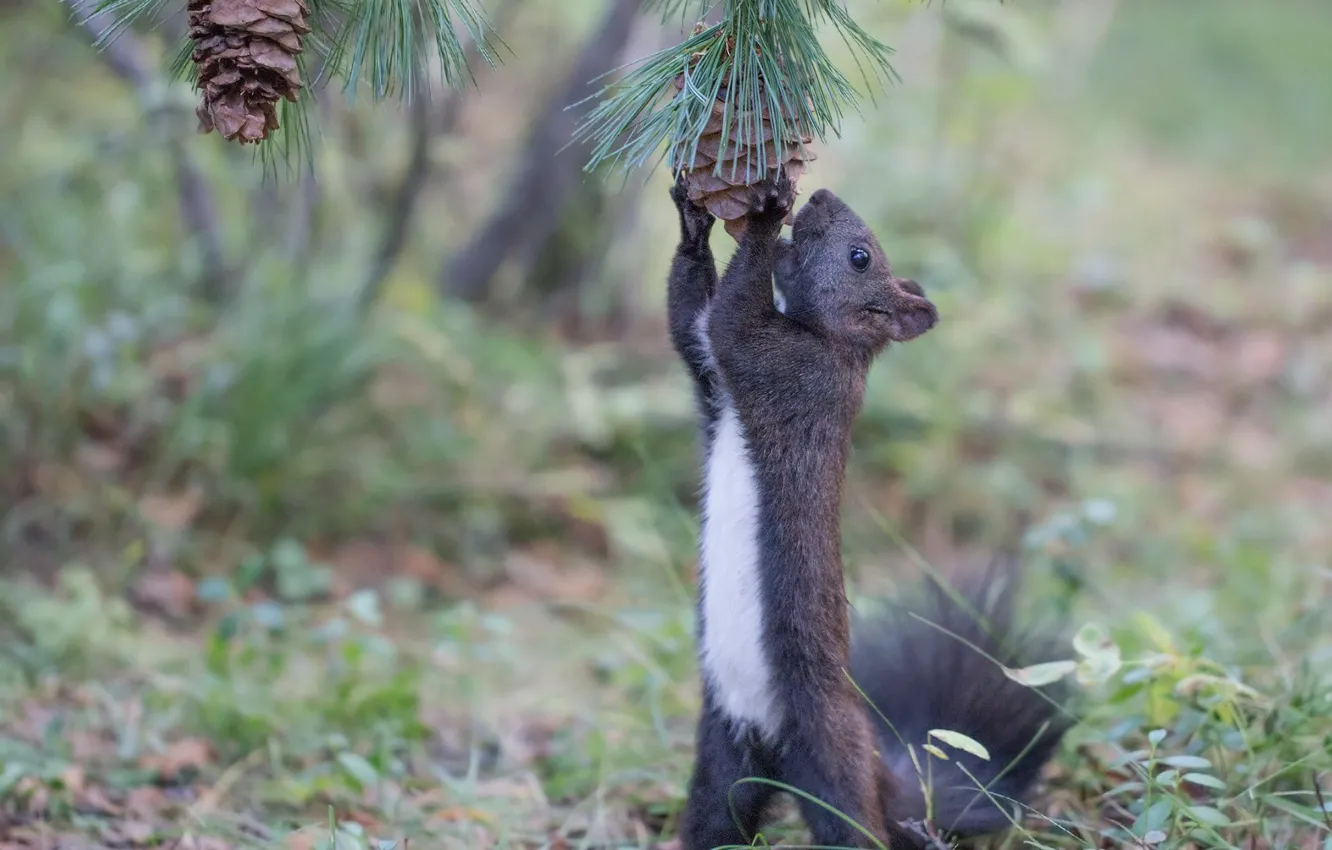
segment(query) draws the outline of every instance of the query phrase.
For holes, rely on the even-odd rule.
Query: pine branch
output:
[[[669,157],[673,168],[693,167],[698,143],[718,98],[726,100],[722,121],[722,144],[754,145],[756,162],[746,163],[760,179],[767,174],[769,161],[781,162],[780,146],[787,143],[805,144],[815,138],[824,141],[830,131],[838,135],[845,108],[857,106],[858,93],[825,52],[816,32],[819,25],[829,24],[850,49],[868,85],[896,78],[889,61],[892,51],[860,27],[835,0],[725,0],[722,22],[698,30],[678,46],[649,56],[615,86],[602,88],[596,96],[602,99],[575,134],[575,141],[594,144],[587,170],[616,161],[632,168],[643,164],[657,151]],[[667,15],[681,14],[690,6],[703,13],[712,5],[704,0],[655,0]],[[764,141],[760,119],[766,107],[772,126],[772,138]]]
[[[866,83],[872,87],[896,76],[890,64],[891,50],[859,26],[837,0],[646,0],[666,17],[722,13],[719,24],[702,26],[676,47],[652,54],[617,82],[609,82],[577,107],[597,102],[573,134],[573,145],[592,148],[587,171],[616,161],[635,168],[661,150],[677,168],[694,163],[698,143],[718,97],[725,99],[723,144],[746,144],[767,136],[760,121],[766,110],[773,137],[753,145],[755,176],[762,178],[787,144],[803,144],[839,133],[846,110],[857,106],[861,95],[823,49],[818,33],[826,25],[847,45]],[[277,93],[300,88],[296,102],[278,101],[276,138],[259,145],[265,158],[290,160],[304,151],[309,159],[311,126],[305,111],[314,94],[299,82],[342,78],[345,93],[365,88],[375,100],[396,96],[410,101],[423,89],[425,68],[437,61],[442,82],[454,88],[473,81],[465,44],[477,44],[479,57],[493,67],[497,60],[490,28],[475,0],[307,0],[310,32],[300,35],[300,47],[290,46],[299,73]],[[108,12],[116,20],[103,37],[108,41],[137,21],[158,15],[168,0],[95,0],[97,13]],[[177,57],[174,70],[194,78],[197,58],[186,43]],[[246,7],[257,6],[261,0],[244,0]]]
[[[410,102],[430,85],[425,75],[432,64],[437,64],[442,85],[457,88],[475,82],[469,62],[479,58],[492,67],[498,62],[497,41],[481,8],[472,0],[308,0],[310,32],[300,37],[300,54],[295,57],[300,78],[308,82],[294,102],[285,99],[277,102],[278,127],[257,147],[267,167],[281,159],[291,166],[296,159],[307,169],[312,161],[312,125],[308,113],[315,97],[311,90],[334,78],[342,80],[343,92],[353,96],[364,87],[376,102],[392,97]],[[92,13],[111,21],[94,44],[102,49],[136,24],[157,18],[167,5],[167,0],[89,0]],[[187,79],[197,87],[199,83],[194,41],[183,41],[171,67],[172,77]]]

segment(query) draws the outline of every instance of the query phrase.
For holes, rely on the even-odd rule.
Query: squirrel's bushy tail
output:
[[[889,609],[855,624],[850,675],[872,704],[884,761],[897,780],[900,810],[888,813],[895,820],[925,820],[927,813],[937,830],[963,837],[1007,829],[1071,722],[1063,711],[1065,689],[1059,685],[1036,689],[1012,681],[998,665],[1016,669],[1065,657],[1054,631],[1030,627],[1022,630],[1014,622],[1015,561],[1002,558],[989,569],[950,588],[931,581],[912,598],[896,600]],[[984,746],[990,757],[987,761],[927,736],[930,730],[948,730],[966,735]],[[930,755],[921,747],[932,742],[948,755],[948,761]]]

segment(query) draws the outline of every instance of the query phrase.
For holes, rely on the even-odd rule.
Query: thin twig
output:
[[[184,227],[198,243],[203,255],[204,269],[199,294],[209,303],[220,304],[230,296],[234,281],[226,260],[215,203],[206,178],[181,139],[171,115],[156,102],[160,79],[145,58],[145,51],[133,32],[126,30],[96,49],[98,54],[110,69],[133,88],[147,115],[166,142],[174,167],[179,207]],[[93,13],[94,0],[69,0],[77,24],[98,44],[110,28],[110,24]]]

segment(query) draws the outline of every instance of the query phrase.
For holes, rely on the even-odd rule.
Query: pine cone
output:
[[[304,0],[188,0],[189,36],[195,43],[191,59],[198,67],[198,87],[203,94],[196,110],[202,134],[216,129],[225,139],[244,143],[258,143],[279,127],[276,102],[283,96],[293,103],[302,84],[295,59],[302,49],[301,37],[311,31],[307,21],[309,9]]]
[[[684,172],[684,182],[689,198],[723,221],[726,231],[739,242],[745,229],[746,215],[758,199],[752,185],[760,181],[759,162],[765,159],[766,176],[771,176],[780,164],[794,185],[805,170],[807,162],[815,159],[811,153],[801,151],[801,145],[813,141],[810,137],[788,137],[779,145],[772,145],[774,136],[769,109],[765,106],[761,119],[761,133],[755,134],[753,117],[737,115],[733,116],[725,148],[721,146],[726,93],[724,88],[713,103],[711,116],[703,130],[691,165],[687,162],[672,164]],[[688,151],[676,150],[677,159],[687,160]],[[684,76],[676,77],[676,89],[683,90]],[[742,145],[737,140],[743,128],[746,136]],[[715,174],[714,169],[720,160],[720,167]]]

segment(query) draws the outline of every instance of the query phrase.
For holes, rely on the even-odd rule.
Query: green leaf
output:
[[[1171,802],[1167,800],[1158,800],[1146,808],[1133,825],[1133,832],[1144,837],[1155,830],[1163,830],[1170,820],[1172,812]]]
[[[256,623],[268,630],[273,631],[281,630],[285,625],[286,620],[285,611],[281,605],[268,600],[263,600],[253,604],[250,609],[251,616]]]
[[[215,576],[209,576],[200,581],[196,588],[196,599],[206,604],[215,604],[227,601],[232,597],[232,585],[226,578]]]
[[[1132,780],[1127,781],[1115,786],[1109,790],[1104,792],[1104,796],[1109,797],[1113,797],[1131,793],[1135,796],[1139,795],[1145,788],[1145,784],[1140,781]]]
[[[933,729],[928,732],[929,736],[939,739],[950,746],[976,756],[986,761],[990,760],[990,755],[984,746],[968,736],[954,731],[941,729]]]
[[[1200,757],[1187,755],[1177,755],[1163,758],[1159,761],[1163,764],[1173,767],[1187,769],[1208,769],[1212,766],[1209,760]]]
[[[267,561],[261,555],[252,553],[244,558],[238,566],[235,580],[238,592],[243,593],[256,585],[262,577],[268,566]]]
[[[1225,790],[1227,786],[1222,780],[1208,774],[1192,772],[1183,774],[1182,779],[1190,783],[1220,790]]]
[[[350,613],[355,617],[368,625],[379,627],[382,623],[382,616],[377,591],[367,588],[355,592],[348,597],[346,604]]]
[[[1078,666],[1078,679],[1081,684],[1089,685],[1102,683],[1109,680],[1120,668],[1122,663],[1120,649],[1106,631],[1096,624],[1087,624],[1075,636],[1073,642],[1074,649],[1083,658]]]
[[[0,796],[7,794],[14,786],[28,774],[28,768],[14,760],[5,765],[4,770],[0,772]]]
[[[357,753],[345,750],[337,755],[337,762],[350,777],[363,789],[375,785],[379,779],[379,775],[376,769],[365,759]]]
[[[1086,624],[1075,635],[1073,641],[1074,648],[1080,655],[1091,657],[1102,655],[1115,645],[1108,634],[1098,624]]]
[[[1285,797],[1272,795],[1262,799],[1264,804],[1281,810],[1306,823],[1321,829],[1328,829],[1325,820],[1318,816],[1317,810],[1292,801]]]
[[[1003,672],[1009,679],[1030,687],[1039,687],[1051,684],[1065,677],[1077,669],[1077,662],[1069,660],[1043,663],[1019,669],[1003,668]]]
[[[1190,816],[1199,823],[1217,827],[1229,825],[1232,820],[1220,810],[1207,806],[1190,806],[1187,810]]]

